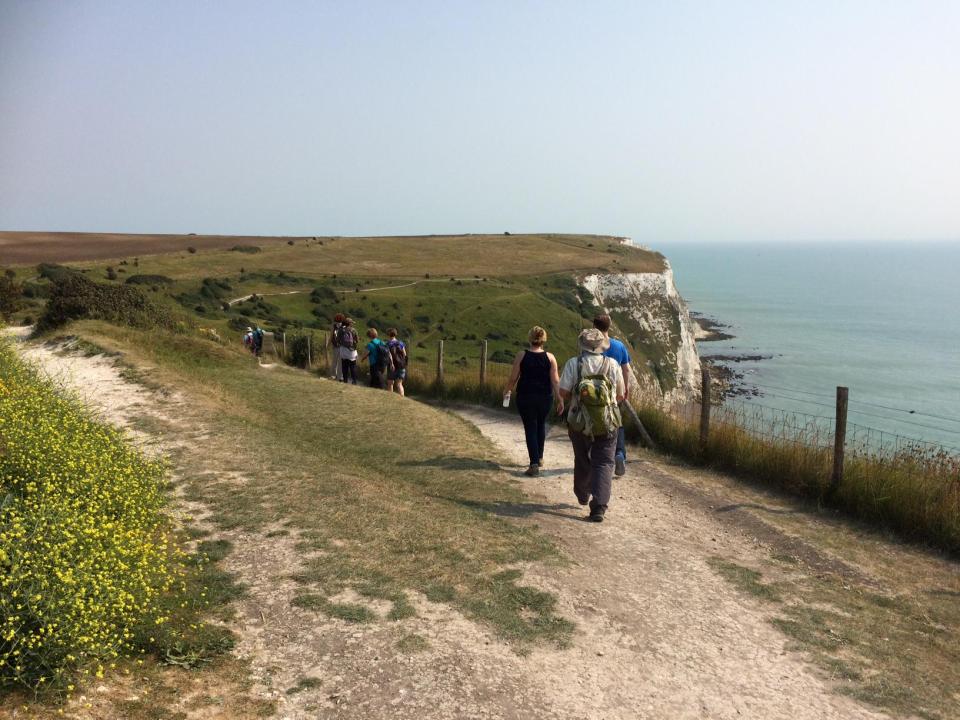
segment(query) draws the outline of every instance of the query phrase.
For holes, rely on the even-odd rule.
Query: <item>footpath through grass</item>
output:
[[[81,335],[106,348],[131,352],[158,366],[162,382],[176,384],[207,417],[215,417],[217,432],[201,447],[183,450],[214,460],[223,472],[219,480],[204,476],[187,478],[189,495],[210,505],[218,526],[265,532],[280,525],[297,536],[305,561],[294,577],[303,587],[296,604],[341,617],[348,611],[330,600],[345,589],[394,603],[391,617],[405,617],[411,613],[410,590],[434,601],[448,603],[490,627],[520,650],[534,642],[567,643],[573,626],[555,613],[554,596],[523,585],[517,566],[532,561],[560,562],[558,550],[535,529],[523,528],[476,508],[491,502],[526,502],[517,484],[504,476],[490,447],[477,430],[449,413],[386,393],[326,381],[309,374],[280,367],[259,368],[248,355],[196,338],[116,328],[102,323],[83,323]]]

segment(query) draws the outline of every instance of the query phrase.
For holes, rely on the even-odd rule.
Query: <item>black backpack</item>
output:
[[[377,346],[377,357],[375,365],[377,372],[383,373],[394,366],[391,353],[387,345],[381,341],[374,341]]]
[[[388,347],[390,356],[396,369],[405,369],[407,365],[408,356],[402,343],[399,341],[388,343]]]

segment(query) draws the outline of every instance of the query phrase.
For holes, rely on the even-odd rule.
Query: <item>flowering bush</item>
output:
[[[15,687],[37,689],[59,683],[67,672],[78,668],[100,674],[108,661],[134,649],[135,639],[145,626],[157,628],[167,621],[160,601],[179,579],[164,513],[163,465],[146,459],[128,443],[122,433],[91,418],[77,401],[59,394],[54,386],[17,358],[10,346],[0,343],[0,689]]]

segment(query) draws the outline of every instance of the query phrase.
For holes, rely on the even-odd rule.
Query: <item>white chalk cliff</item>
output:
[[[700,363],[695,344],[696,325],[690,316],[686,303],[677,291],[671,266],[664,260],[665,270],[658,273],[591,274],[582,278],[581,285],[593,295],[596,304],[605,308],[635,349],[634,370],[642,391],[668,402],[692,400],[700,394]]]

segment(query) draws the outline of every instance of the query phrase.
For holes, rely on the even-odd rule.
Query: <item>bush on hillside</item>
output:
[[[180,330],[180,325],[169,310],[150,301],[140,289],[126,285],[111,285],[97,283],[77,273],[70,272],[54,282],[46,308],[37,325],[37,332],[43,332],[57,328],[72,320],[81,319],[96,319],[143,328],[161,327],[172,330]]]
[[[15,282],[15,279],[9,275],[5,274],[0,277],[0,318],[7,320],[21,307],[22,303],[23,289],[21,285]]]
[[[131,275],[125,282],[132,285],[169,285],[173,284],[173,280],[166,276],[154,274],[137,274],[135,275]]]
[[[11,347],[0,344],[0,505],[0,689],[52,687],[71,669],[100,665],[135,649],[133,639],[142,626],[155,635],[167,621],[160,602],[179,580],[164,516],[163,466],[147,460],[129,445],[118,430],[92,420],[76,402],[57,393],[53,385],[17,359]]]
[[[231,251],[239,252],[244,253],[253,254],[262,252],[262,250],[259,246],[251,245],[236,245],[231,248]]]

